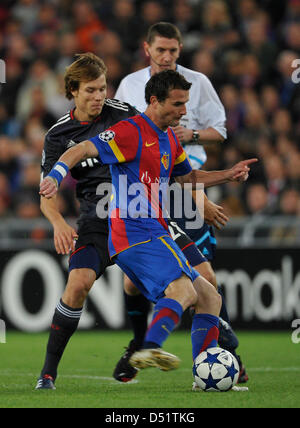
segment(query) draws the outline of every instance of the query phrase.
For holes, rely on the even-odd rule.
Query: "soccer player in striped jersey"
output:
[[[168,183],[172,176],[182,184],[188,182],[195,186],[200,182],[207,186],[233,181],[243,181],[247,179],[250,164],[258,160],[252,159],[240,162],[229,170],[209,172],[192,170],[186,154],[170,126],[176,126],[185,113],[191,84],[179,73],[171,70],[155,74],[146,85],[145,95],[148,107],[145,113],[118,123],[102,133],[71,148],[64,153],[40,185],[40,194],[47,198],[51,198],[57,193],[58,187],[69,171],[79,162],[94,156],[103,165],[107,164],[111,165],[112,185],[112,195],[109,217],[109,252],[114,261],[128,276],[145,297],[155,303],[154,315],[141,350],[134,353],[130,360],[131,365],[138,368],[157,367],[165,371],[177,368],[179,364],[179,358],[162,350],[162,346],[179,321],[184,310],[193,305],[195,309],[191,333],[193,360],[203,350],[217,345],[218,337],[219,313],[221,306],[221,299],[215,288],[194,269],[190,265],[182,252],[169,235],[167,222],[164,217],[163,202],[166,197],[166,186],[153,189],[152,184],[159,183]],[[130,186],[139,184],[140,198],[140,213],[130,211],[130,205],[136,195],[131,193]],[[149,178],[145,183],[142,178],[146,172]]]
[[[201,169],[207,159],[204,144],[221,143],[226,137],[226,120],[224,108],[211,82],[205,75],[182,66],[177,63],[182,47],[182,37],[178,27],[164,21],[151,26],[144,44],[145,54],[149,59],[151,65],[128,75],[122,80],[115,94],[115,98],[128,102],[139,110],[144,111],[146,107],[144,88],[151,76],[158,72],[169,69],[176,70],[192,83],[189,102],[187,104],[187,111],[174,131],[184,147],[189,157],[193,169]],[[192,265],[211,283],[218,289],[217,279],[212,265],[216,249],[216,241],[212,225],[218,228],[223,225],[225,221],[218,222],[213,218],[206,221],[203,226],[197,229],[186,228],[187,217],[181,216],[172,218],[175,222],[174,233],[177,242],[181,249],[186,247],[186,235],[195,243],[200,252],[201,256],[195,252],[194,246],[188,247],[184,253],[192,252],[188,258]],[[137,295],[131,282],[125,277],[125,297],[126,305],[130,310],[128,314],[133,325],[133,329],[139,332],[130,343],[125,353],[117,364],[114,373],[114,377],[120,380],[119,374],[124,372],[125,361],[132,351],[141,334],[140,320],[148,315],[143,311],[143,299]],[[220,331],[219,342],[220,346],[233,353],[238,360],[241,368],[239,382],[247,382],[248,376],[240,358],[236,353],[239,342],[231,327],[224,297],[220,318]],[[170,210],[171,217],[175,210]],[[185,232],[185,236],[181,234],[180,230]],[[184,213],[184,206],[180,211]]]

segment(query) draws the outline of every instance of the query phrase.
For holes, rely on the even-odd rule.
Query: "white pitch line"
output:
[[[80,379],[86,379],[90,380],[99,381],[111,382],[112,385],[126,385],[135,384],[139,382],[136,378],[131,381],[125,383],[116,381],[113,377],[98,376],[88,375],[74,375],[62,374],[57,378]],[[271,373],[275,372],[290,373],[300,372],[300,367],[256,367],[250,368],[252,367],[247,367],[247,371],[250,373],[266,373],[270,372]],[[39,376],[35,373],[22,372],[9,369],[6,370],[0,370],[0,378],[5,376],[5,377],[14,375],[19,376],[25,376],[31,377],[36,380]],[[179,370],[191,372],[191,369],[184,368]]]
[[[270,367],[258,367],[256,368],[247,368],[247,371],[252,372],[300,372],[300,367],[282,367],[278,368]]]
[[[80,379],[84,379],[100,381],[109,381],[116,385],[125,384],[133,384],[138,383],[138,380],[134,379],[132,381],[128,382],[119,382],[112,377],[95,376],[89,375],[69,375],[63,374],[65,375],[59,375],[58,378]],[[5,370],[1,371],[0,369],[0,377],[3,376],[10,376],[14,375],[21,376],[29,376],[37,379],[38,375],[37,374],[20,372],[7,369],[9,370]]]

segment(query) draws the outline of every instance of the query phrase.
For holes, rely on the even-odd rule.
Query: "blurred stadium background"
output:
[[[211,189],[208,196],[215,202],[223,205],[231,219],[226,228],[217,234],[218,248],[215,266],[220,283],[224,288],[234,327],[248,329],[291,329],[292,320],[300,318],[300,279],[299,260],[300,238],[300,94],[300,72],[295,65],[300,57],[300,0],[94,0],[0,0],[0,53],[3,82],[0,86],[0,317],[9,327],[28,332],[36,332],[48,329],[55,305],[61,295],[67,275],[67,260],[54,253],[51,228],[40,212],[38,190],[43,142],[46,130],[73,105],[63,96],[63,75],[65,67],[73,61],[75,53],[91,51],[103,58],[108,68],[108,97],[113,97],[120,80],[127,74],[148,65],[141,45],[150,24],[163,20],[175,23],[183,32],[184,48],[179,63],[205,74],[211,79],[226,109],[228,138],[224,144],[209,146],[207,169],[223,169],[248,156],[260,158],[246,185],[228,184]],[[123,305],[121,274],[118,268],[111,268],[93,289],[80,325],[83,329],[102,328],[122,329],[128,326]],[[77,204],[73,197],[74,181],[67,180],[60,195],[61,212],[72,222],[76,222]]]

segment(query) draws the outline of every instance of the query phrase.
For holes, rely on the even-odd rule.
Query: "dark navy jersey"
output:
[[[101,114],[91,122],[80,122],[74,116],[74,111],[72,110],[58,120],[48,131],[45,138],[43,155],[41,169],[43,178],[47,176],[62,154],[71,147],[85,140],[92,138],[118,122],[122,120],[126,119],[139,113],[137,110],[128,104],[115,100],[107,99],[103,107]],[[79,225],[87,221],[87,227],[93,229],[95,221],[104,228],[106,228],[107,219],[103,221],[97,217],[96,210],[97,203],[103,196],[97,195],[97,188],[100,183],[110,183],[111,181],[109,166],[100,164],[99,160],[95,159],[88,159],[76,165],[71,171],[72,177],[77,181],[76,188],[76,196],[80,203],[80,212]]]

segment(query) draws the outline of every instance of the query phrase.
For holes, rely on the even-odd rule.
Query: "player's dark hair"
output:
[[[176,89],[189,90],[192,84],[186,80],[184,76],[180,74],[176,71],[170,70],[166,70],[159,73],[153,75],[148,82],[145,89],[145,99],[148,105],[150,101],[151,96],[156,96],[159,102],[165,101],[168,97],[171,90]]]
[[[92,53],[88,52],[88,53],[79,54],[75,55],[76,60],[72,64],[66,68],[66,71],[64,76],[65,86],[65,94],[66,98],[70,100],[73,98],[72,91],[79,89],[80,82],[88,82],[96,79],[102,75],[106,75],[107,71],[105,64],[102,59]]]
[[[166,22],[158,22],[149,28],[146,40],[150,46],[153,42],[156,36],[162,37],[170,39],[175,39],[180,43],[178,44],[182,44],[182,36],[180,30],[174,25],[170,23]]]

